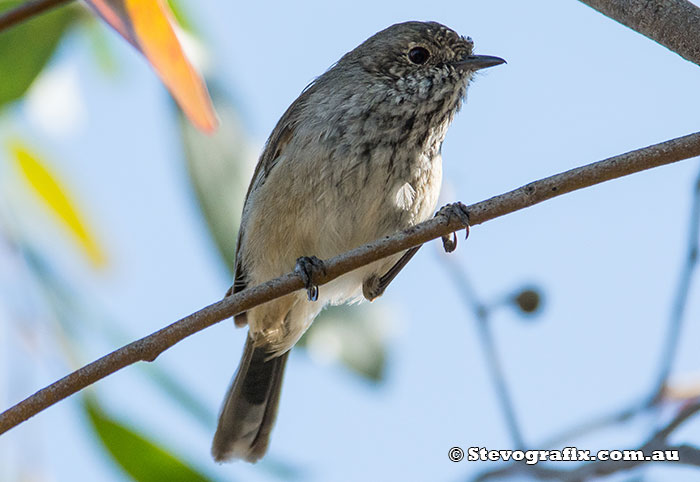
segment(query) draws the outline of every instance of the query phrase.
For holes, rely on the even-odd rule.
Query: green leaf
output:
[[[61,38],[70,24],[77,16],[74,8],[56,8],[0,33],[0,89],[0,108],[22,96],[45,66],[53,54]],[[0,12],[16,7],[26,2],[11,0],[13,1],[0,1]]]
[[[238,228],[248,182],[252,173],[257,149],[252,144],[244,128],[237,110],[231,101],[217,87],[215,83],[210,82],[211,94],[220,118],[220,127],[216,133],[208,135],[203,134],[190,126],[179,113],[180,123],[189,175],[207,226],[222,260],[232,274],[233,269]]]
[[[106,413],[94,398],[84,397],[83,406],[93,429],[107,451],[118,465],[134,480],[140,482],[159,482],[163,481],[182,482],[193,482],[200,481],[205,482],[213,480],[199,472],[135,430],[128,427]]]

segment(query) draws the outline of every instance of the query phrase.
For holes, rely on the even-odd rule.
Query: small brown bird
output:
[[[428,219],[434,213],[441,184],[441,146],[448,127],[464,99],[468,83],[475,71],[505,62],[499,57],[473,55],[473,41],[436,22],[407,22],[391,26],[366,40],[308,86],[286,111],[269,138],[254,173],[244,205],[235,261],[235,280],[229,294],[269,280],[295,269],[304,278],[307,288],[259,306],[235,317],[237,326],[249,325],[249,332],[238,371],[226,396],[211,450],[217,462],[233,458],[255,462],[265,454],[277,411],[283,374],[289,352],[324,306],[378,297],[418,249],[415,248],[348,273],[318,289],[313,283],[313,273],[323,266],[317,257],[326,259]],[[440,213],[468,220],[464,206],[458,203],[445,207]]]

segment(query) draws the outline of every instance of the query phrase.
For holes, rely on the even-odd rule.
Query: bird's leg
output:
[[[382,295],[391,282],[406,265],[422,246],[417,246],[406,251],[402,257],[382,276],[373,275],[363,281],[363,295],[369,302]]]
[[[468,239],[470,228],[470,220],[467,208],[462,202],[455,202],[444,206],[438,210],[435,216],[441,216],[445,219],[445,223],[449,224],[453,217],[458,218],[465,226],[466,234],[464,239]],[[457,240],[456,231],[451,236],[449,235],[442,236],[443,247],[446,253],[451,253],[457,248]]]
[[[408,250],[383,276],[372,275],[363,282],[363,295],[369,302],[383,294],[387,287],[417,252],[421,248],[418,246]],[[469,216],[466,206],[460,202],[456,202],[442,207],[435,215],[444,217],[448,225],[452,217],[456,217],[465,225],[466,233],[465,240],[469,234]],[[451,252],[455,250],[457,245],[456,233],[452,233],[452,238],[449,236],[442,236],[443,246],[446,252]]]
[[[324,275],[327,272],[323,261],[315,256],[308,257],[302,256],[296,260],[295,271],[301,278],[307,291],[307,294],[309,301],[317,301],[319,292],[319,288],[317,284],[314,283],[314,279],[321,271]]]

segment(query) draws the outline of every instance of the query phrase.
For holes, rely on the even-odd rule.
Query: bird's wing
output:
[[[307,96],[305,91],[287,110],[272,133],[257,164],[248,189],[244,203],[244,213],[252,191],[260,188],[264,183],[270,172],[277,163],[293,136],[296,117],[296,113]],[[245,218],[242,218],[241,225],[239,229],[235,255],[234,282],[227,292],[226,297],[248,288],[248,277],[242,257],[240,246],[245,228]],[[236,326],[244,326],[247,322],[245,312],[235,316]]]

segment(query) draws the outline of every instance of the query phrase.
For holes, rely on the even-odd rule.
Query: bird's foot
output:
[[[465,239],[469,238],[470,224],[469,214],[465,205],[460,202],[455,202],[444,206],[438,210],[435,216],[441,216],[445,219],[445,223],[449,224],[453,218],[457,218],[465,227],[466,234]],[[443,247],[446,253],[451,253],[457,248],[457,239],[456,232],[453,232],[451,236],[449,235],[442,236]]]
[[[319,292],[319,288],[317,284],[314,283],[314,278],[321,273],[326,274],[326,269],[323,261],[315,256],[308,257],[304,256],[298,258],[295,267],[295,272],[299,275],[303,282],[306,290],[309,301],[317,301]]]

